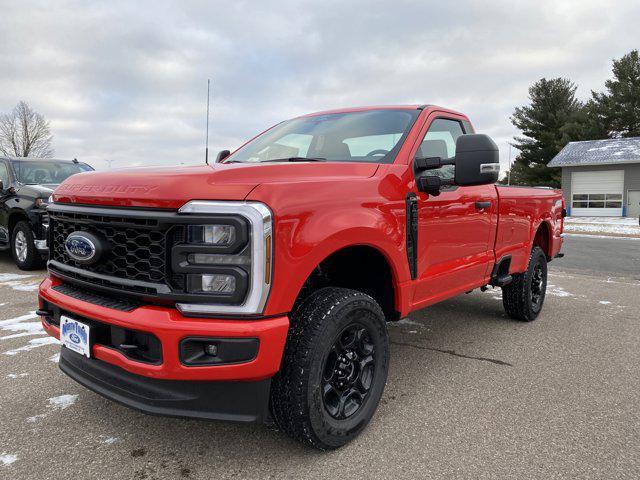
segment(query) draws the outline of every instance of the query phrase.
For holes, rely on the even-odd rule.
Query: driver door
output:
[[[414,304],[420,308],[484,284],[488,264],[493,261],[493,242],[491,237],[497,218],[497,193],[494,185],[475,186],[447,186],[442,188],[440,195],[434,196],[418,191],[418,237],[417,280],[414,292]],[[428,120],[427,131],[417,152],[417,156],[449,158],[455,156],[456,139],[466,132],[462,119],[437,117]],[[439,169],[427,172],[447,180],[453,180],[454,166],[444,166]]]

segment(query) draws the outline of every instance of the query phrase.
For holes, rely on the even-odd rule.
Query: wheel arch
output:
[[[532,242],[532,248],[535,246],[539,246],[543,251],[549,262],[552,258],[552,228],[548,220],[544,220],[540,222],[535,231]]]
[[[387,319],[392,320],[398,319],[403,310],[401,284],[402,275],[407,275],[388,252],[379,245],[368,243],[356,243],[354,244],[343,244],[328,251],[314,261],[312,268],[308,268],[302,284],[297,288],[292,310],[314,291],[327,286],[343,287],[364,292],[374,298],[381,307]]]
[[[17,224],[21,221],[26,221],[29,223],[31,223],[29,218],[25,211],[19,210],[13,210],[9,213],[7,225],[8,231],[10,238],[11,238],[14,229]]]

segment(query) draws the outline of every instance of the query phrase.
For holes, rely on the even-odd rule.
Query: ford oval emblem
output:
[[[98,251],[97,242],[95,236],[84,232],[74,232],[67,236],[64,244],[67,254],[74,260],[79,263],[84,264],[92,263],[97,260],[97,255]]]

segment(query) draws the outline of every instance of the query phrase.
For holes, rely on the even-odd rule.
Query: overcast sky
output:
[[[248,137],[281,120],[304,113],[338,107],[383,104],[430,103],[450,107],[468,114],[479,132],[491,134],[500,145],[505,166],[509,140],[516,132],[508,119],[514,108],[527,102],[527,87],[540,77],[567,76],[579,84],[579,95],[586,99],[591,89],[601,89],[610,75],[611,61],[640,46],[640,2],[633,0],[608,2],[598,1],[366,1],[182,1],[37,2],[0,0],[0,113],[10,110],[19,100],[25,100],[51,121],[56,158],[78,158],[103,169],[109,159],[114,167],[148,164],[200,163],[204,158],[206,79],[213,79],[211,151],[236,147]]]

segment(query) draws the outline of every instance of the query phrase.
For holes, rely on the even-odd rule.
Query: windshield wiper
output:
[[[326,161],[326,158],[318,157],[286,157],[288,158],[272,159],[266,160],[256,163],[277,162],[303,162],[307,161],[318,162]]]
[[[326,161],[326,158],[318,157],[285,157],[287,158],[282,158],[265,160],[252,162],[233,160],[224,161],[221,163],[229,164],[233,163],[256,164],[274,162],[304,162],[308,161],[313,162],[321,162]]]

